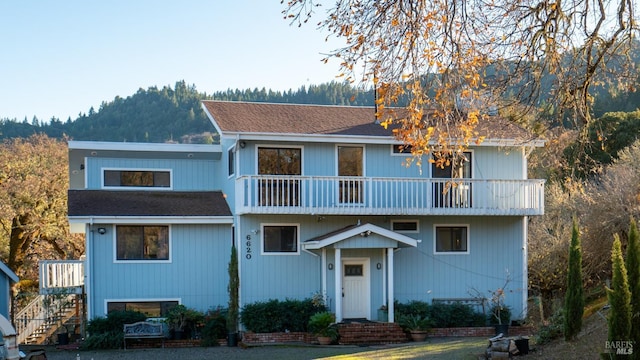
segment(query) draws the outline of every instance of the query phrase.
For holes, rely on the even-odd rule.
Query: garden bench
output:
[[[432,304],[462,304],[481,309],[482,313],[486,313],[485,310],[485,304],[487,303],[487,299],[479,297],[474,297],[472,298],[436,298],[432,299]]]
[[[162,346],[164,349],[164,342],[165,336],[162,323],[157,323],[145,321],[141,321],[131,324],[125,324],[123,329],[124,335],[124,348],[126,351],[126,345],[127,339],[162,339]]]

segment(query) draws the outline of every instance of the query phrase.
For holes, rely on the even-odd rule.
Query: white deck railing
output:
[[[58,292],[64,288],[66,292],[75,293],[80,293],[81,288],[84,284],[84,261],[80,260],[45,260],[39,262],[39,272],[40,294],[49,294],[53,292]]]
[[[544,211],[544,180],[532,179],[522,180],[434,179],[419,179],[356,177],[286,176],[256,175],[239,177],[236,182],[236,209],[238,213],[304,214],[385,215],[542,215]]]

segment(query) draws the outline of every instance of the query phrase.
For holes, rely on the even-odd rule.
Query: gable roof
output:
[[[307,135],[375,137],[384,138],[388,143],[393,140],[392,128],[386,129],[375,121],[375,107],[318,105],[275,103],[241,102],[207,100],[202,102],[203,108],[220,134],[224,136],[234,136],[242,134],[288,134],[292,136]],[[488,134],[487,139],[518,140],[531,140],[532,136],[529,132],[512,122],[501,117],[493,116],[490,121],[483,121],[479,123],[477,130],[480,134]],[[402,113],[402,109],[397,108],[398,115]]]
[[[389,239],[396,242],[396,247],[416,247],[418,240],[409,237],[398,233],[369,223],[352,225],[339,229],[317,237],[308,240],[303,243],[303,247],[308,250],[320,249],[348,239],[355,236],[362,237],[368,237],[374,234],[380,235],[381,237]]]
[[[0,271],[2,271],[10,280],[14,282],[18,282],[19,280],[18,276],[3,262],[0,261]]]
[[[231,218],[232,214],[224,195],[221,191],[122,191],[100,190],[68,190],[68,216],[70,220],[76,219],[125,217],[132,218],[181,218],[188,222],[190,218],[205,218],[220,217]]]

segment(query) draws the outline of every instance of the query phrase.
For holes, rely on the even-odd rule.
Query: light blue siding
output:
[[[140,301],[146,299],[179,299],[183,305],[204,311],[215,306],[226,306],[227,302],[228,266],[231,243],[231,227],[227,225],[171,225],[171,262],[165,263],[142,262],[138,263],[114,263],[114,240],[112,227],[107,227],[108,231],[105,235],[93,234],[92,247],[94,254],[89,271],[91,292],[89,301],[93,316],[104,316],[105,301],[116,299],[120,301],[131,299]]]
[[[219,161],[186,159],[160,159],[156,160],[144,159],[126,159],[104,158],[88,158],[86,168],[88,176],[88,189],[100,189],[102,180],[102,168],[133,169],[137,170],[142,169],[172,169],[172,185],[174,191],[209,190],[219,190],[221,186],[221,176],[227,177],[227,173],[221,175],[219,167]]]

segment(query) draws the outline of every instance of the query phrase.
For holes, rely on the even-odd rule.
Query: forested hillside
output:
[[[216,132],[201,108],[200,101],[206,99],[212,99],[234,101],[255,101],[262,102],[355,105],[373,105],[373,96],[371,92],[360,92],[347,84],[334,82],[291,90],[282,93],[264,89],[230,90],[209,95],[197,91],[195,85],[188,85],[183,81],[178,81],[173,88],[166,86],[162,88],[150,87],[146,90],[141,88],[134,94],[125,98],[118,96],[111,101],[102,103],[98,111],[92,108],[86,113],[80,113],[76,119],[68,119],[64,122],[57,118],[47,119],[0,119],[0,138],[27,137],[35,133],[44,133],[51,137],[58,138],[67,137],[76,140],[145,142],[208,142],[216,140],[208,134]],[[206,134],[196,137],[186,135]]]

